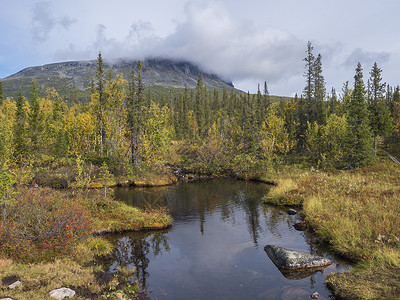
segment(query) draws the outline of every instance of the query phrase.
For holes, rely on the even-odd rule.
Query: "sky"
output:
[[[6,77],[27,67],[72,60],[94,60],[101,50],[103,59],[161,57],[187,60],[199,65],[205,71],[214,73],[226,80],[232,81],[236,88],[256,93],[258,84],[262,87],[266,81],[271,95],[292,96],[296,93],[301,94],[305,84],[304,74],[305,70],[304,60],[308,40],[313,44],[315,57],[320,52],[327,91],[334,87],[339,93],[345,81],[352,83],[358,61],[363,65],[365,82],[375,60],[382,71],[383,80],[391,85],[400,85],[400,1],[396,0],[272,0],[140,0],[58,0],[48,1],[26,0],[0,0],[0,78]]]

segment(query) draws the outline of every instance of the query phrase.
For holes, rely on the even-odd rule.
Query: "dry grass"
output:
[[[269,192],[263,199],[264,202],[270,204],[281,206],[300,206],[302,202],[302,197],[296,197],[293,193],[297,190],[298,186],[295,180],[291,178],[279,178],[274,181],[275,185],[271,187]]]
[[[332,274],[328,277],[327,281],[338,296],[346,298],[364,299],[390,297],[400,297],[400,228],[399,224],[400,216],[400,168],[392,162],[386,161],[371,167],[357,170],[342,172],[326,172],[316,171],[308,172],[296,170],[288,174],[288,182],[296,178],[298,186],[288,191],[290,185],[278,178],[278,185],[275,194],[283,204],[291,203],[299,197],[303,199],[303,205],[305,220],[315,231],[317,235],[330,243],[333,250],[339,254],[351,260],[359,263],[370,262],[366,268],[360,268],[340,274]],[[279,188],[279,181],[285,183]]]
[[[0,288],[0,294],[4,297],[9,297],[13,299],[29,299],[36,300],[49,299],[48,295],[51,290],[62,287],[70,287],[79,292],[74,299],[85,299],[91,295],[100,295],[105,286],[101,286],[97,281],[91,267],[82,267],[74,261],[70,259],[64,259],[62,260],[57,260],[51,263],[31,264],[25,264],[0,260],[0,265],[4,266],[0,270],[0,276],[3,280],[8,277],[16,277],[22,282],[22,286],[16,288],[11,291],[3,282]]]

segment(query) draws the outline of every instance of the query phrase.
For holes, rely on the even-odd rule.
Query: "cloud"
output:
[[[177,23],[175,30],[167,36],[162,38],[155,34],[152,23],[140,20],[131,24],[124,38],[120,39],[108,38],[106,26],[101,24],[97,26],[95,40],[84,48],[69,44],[67,48],[56,52],[56,58],[82,57],[89,55],[94,60],[99,50],[105,59],[110,58],[128,57],[132,58],[163,57],[188,60],[199,65],[206,71],[216,73],[228,80],[239,81],[251,78],[260,81],[275,82],[303,73],[303,59],[306,43],[295,36],[277,28],[257,27],[250,21],[235,21],[226,8],[222,3],[213,1],[191,1],[186,4],[184,21]]]
[[[363,65],[365,65],[372,66],[374,62],[376,62],[380,64],[382,64],[386,62],[390,59],[391,54],[387,52],[373,52],[365,51],[360,48],[357,48],[349,55],[343,64],[346,68],[350,68],[354,69],[357,65],[358,61],[359,62]]]
[[[186,21],[178,25],[175,32],[165,39],[160,52],[166,56],[188,59],[202,65],[208,70],[212,71],[232,80],[239,80],[251,77],[272,82],[302,72],[302,58],[304,54],[304,47],[305,43],[287,32],[274,28],[258,28],[251,22],[247,21],[235,22],[222,4],[213,2],[189,2],[186,7]]]
[[[57,18],[53,15],[51,2],[38,2],[33,6],[32,11],[32,18],[31,22],[32,28],[32,40],[35,42],[42,43],[49,39],[49,35],[55,28],[60,26],[64,29],[68,29],[76,20],[67,16],[64,16],[60,18]]]

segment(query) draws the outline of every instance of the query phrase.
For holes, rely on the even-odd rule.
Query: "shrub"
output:
[[[72,206],[61,193],[47,189],[40,190],[26,189],[22,189],[19,192],[15,205],[11,208],[7,218],[0,221],[0,248],[7,256],[22,260],[33,261],[48,260],[52,259],[61,253],[69,254],[78,243],[92,234],[92,222],[90,214],[83,204],[78,201],[74,202]]]

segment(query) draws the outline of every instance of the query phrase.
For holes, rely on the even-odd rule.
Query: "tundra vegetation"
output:
[[[165,210],[143,211],[114,201],[108,187],[119,183],[146,185],[168,184],[177,180],[170,174],[171,168],[178,168],[187,172],[211,175],[223,174],[245,179],[262,178],[277,184],[265,201],[276,204],[302,206],[306,223],[339,254],[360,263],[349,272],[328,276],[328,282],[335,292],[342,297],[377,298],[400,294],[400,233],[395,221],[399,219],[399,167],[380,151],[384,149],[395,156],[399,154],[400,130],[400,87],[392,87],[382,81],[382,70],[374,63],[365,84],[361,64],[356,65],[354,80],[345,82],[341,92],[326,92],[321,55],[314,56],[312,44],[308,43],[304,61],[306,85],[302,93],[291,98],[270,96],[266,81],[256,94],[222,90],[209,91],[199,75],[196,89],[171,89],[165,94],[152,93],[152,87],[145,87],[142,80],[142,68],[140,60],[128,79],[103,68],[101,52],[97,59],[97,70],[92,80],[90,98],[77,101],[59,95],[55,89],[47,89],[43,95],[33,79],[30,94],[24,96],[21,90],[14,98],[5,98],[0,93],[0,199],[1,209],[0,230],[1,276],[18,276],[25,281],[25,288],[9,294],[18,298],[42,299],[45,290],[56,285],[55,281],[84,290],[86,294],[102,294],[109,286],[113,291],[123,286],[119,277],[100,285],[96,277],[100,270],[93,263],[93,257],[105,255],[112,250],[106,242],[93,234],[103,232],[163,228],[173,223]],[[135,286],[125,291],[127,296],[138,290]],[[72,274],[81,274],[87,279],[76,282],[77,276]],[[103,188],[97,192],[86,192],[91,187]],[[61,272],[59,264],[69,266]]]

